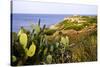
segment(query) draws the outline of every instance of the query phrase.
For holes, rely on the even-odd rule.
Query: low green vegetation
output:
[[[97,17],[95,16],[80,16],[82,17],[79,16],[80,19],[76,21],[76,20],[73,21],[69,20],[65,20],[61,22],[57,25],[58,29],[62,29],[66,30],[69,29],[73,29],[77,31],[78,31],[93,24],[96,24],[97,22]],[[73,17],[73,19],[74,19],[74,18]]]
[[[33,28],[31,30],[27,30],[22,27],[20,28],[19,32],[12,32],[12,37],[11,54],[11,65],[15,66],[24,65],[31,65],[48,64],[66,63],[81,62],[96,61],[97,59],[97,34],[96,19],[94,19],[88,22],[82,23],[72,22],[65,20],[57,25],[58,26],[58,30],[48,29],[50,28],[45,28],[46,26],[44,25],[42,29],[40,26],[40,19],[38,24],[30,26]],[[92,22],[95,21],[95,23]],[[67,33],[64,32],[66,31]],[[88,18],[87,16],[86,18]]]

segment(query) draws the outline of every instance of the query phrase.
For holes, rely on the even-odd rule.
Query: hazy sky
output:
[[[89,15],[93,14],[91,15],[97,14],[97,6],[93,5],[89,5],[77,4],[70,4],[56,3],[45,3],[41,2],[43,3],[39,2],[25,1],[13,1],[13,11],[11,12],[16,13],[22,13],[37,14],[91,14]]]

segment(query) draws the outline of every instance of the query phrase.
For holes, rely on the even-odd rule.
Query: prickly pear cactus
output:
[[[18,38],[23,32],[24,34],[24,30],[22,26],[18,33]]]
[[[13,55],[12,58],[12,62],[16,62],[17,59],[16,56]]]
[[[52,63],[52,55],[48,55],[46,59],[47,63],[50,64]]]
[[[54,48],[54,46],[52,44],[50,47],[50,51],[53,52]]]
[[[27,52],[27,56],[31,57],[34,56],[36,49],[36,47],[33,41],[32,44]]]
[[[45,48],[43,53],[45,57],[46,53],[47,55],[48,48]]]
[[[26,34],[25,33],[21,33],[20,36],[19,40],[20,42],[20,43],[24,49],[25,49],[27,45],[27,41],[28,39]]]
[[[40,26],[36,25],[36,28],[35,26],[36,30],[35,28],[36,32],[39,33],[40,31]]]
[[[67,47],[69,44],[69,40],[68,36],[64,37],[61,37],[61,39],[60,43],[64,45],[64,47]]]
[[[66,46],[70,45],[69,44],[69,39],[67,35],[66,37]]]

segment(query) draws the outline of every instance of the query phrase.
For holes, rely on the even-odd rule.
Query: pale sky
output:
[[[89,5],[79,4],[72,4],[58,3],[49,3],[39,2],[25,1],[15,1],[17,0],[13,1],[13,9],[12,13],[20,13],[35,14],[82,14],[89,15],[93,15],[97,14],[97,6],[93,5]]]

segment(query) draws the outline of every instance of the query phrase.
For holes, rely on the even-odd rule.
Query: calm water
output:
[[[51,14],[53,15],[49,14],[12,14],[12,31],[14,32],[18,32],[18,31],[22,25],[24,27],[27,29],[30,29],[31,28],[31,24],[37,24],[40,18],[41,22],[41,28],[45,23],[47,28],[48,27],[51,25],[58,23],[64,19],[66,17],[71,16],[69,15],[57,15]]]
[[[62,15],[56,14],[58,15],[52,14],[12,14],[12,31],[14,32],[18,32],[21,26],[22,26],[27,29],[30,30],[31,28],[31,24],[37,24],[40,18],[41,22],[41,28],[45,23],[47,28],[48,27],[51,25],[58,23],[64,19],[66,17],[71,16],[73,15]]]

